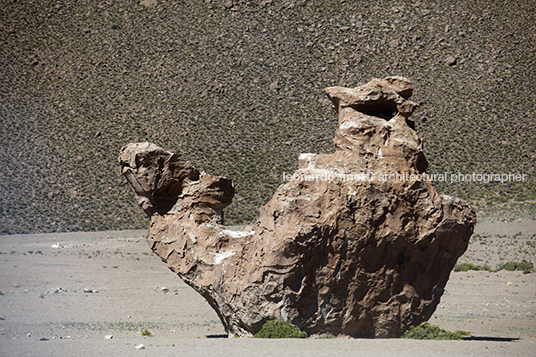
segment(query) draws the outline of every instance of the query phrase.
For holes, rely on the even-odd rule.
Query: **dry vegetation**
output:
[[[273,1],[212,0],[200,1],[155,1],[156,6],[144,6],[138,1],[14,1],[0,0],[0,123],[0,234],[38,232],[144,228],[148,222],[135,203],[130,187],[118,176],[117,157],[120,147],[129,142],[150,141],[181,154],[209,173],[233,177],[238,194],[227,212],[227,223],[236,224],[254,220],[257,207],[266,202],[281,182],[282,173],[296,170],[299,152],[330,152],[337,119],[321,90],[330,85],[352,86],[376,76],[403,75],[414,79],[417,90],[414,97],[422,106],[415,115],[416,128],[425,139],[431,173],[451,172],[527,173],[529,182],[501,184],[435,184],[439,191],[464,197],[490,211],[498,204],[510,203],[523,212],[535,212],[536,106],[536,7],[533,1],[390,1],[366,2],[305,0]],[[456,57],[456,65],[445,63],[448,56]]]
[[[513,234],[474,234],[471,239],[468,249],[463,256],[459,259],[458,264],[453,271],[483,270],[492,271],[500,271],[500,270],[533,272],[534,269],[533,262],[536,255],[536,233],[532,234],[523,234],[520,232]]]

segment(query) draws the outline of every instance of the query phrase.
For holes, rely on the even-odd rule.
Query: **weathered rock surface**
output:
[[[230,204],[234,193],[231,180],[201,173],[178,156],[149,143],[130,144],[122,149],[120,157],[121,170],[138,195],[138,202],[152,219],[147,238],[150,246],[174,272],[203,296],[217,312],[228,332],[236,336],[251,336],[269,319],[287,320],[311,334],[328,333],[338,336],[365,337],[398,337],[408,327],[429,319],[438,304],[453,266],[466,249],[476,221],[475,212],[462,200],[438,195],[424,175],[427,165],[422,149],[422,142],[408,119],[418,105],[408,99],[413,93],[413,82],[403,77],[390,77],[381,80],[375,79],[356,88],[328,87],[326,92],[339,116],[339,128],[335,135],[336,152],[332,154],[302,154],[299,159],[299,168],[288,182],[279,187],[274,196],[260,211],[260,217],[256,225],[239,232],[227,230],[223,225],[223,208]]]

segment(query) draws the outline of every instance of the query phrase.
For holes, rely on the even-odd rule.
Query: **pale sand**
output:
[[[441,341],[338,339],[274,340],[221,338],[225,333],[215,313],[201,297],[165,267],[161,260],[150,251],[144,239],[145,231],[122,231],[116,232],[49,234],[0,236],[0,289],[4,294],[0,299],[0,356],[252,356],[344,356],[367,355],[398,356],[536,356],[536,273],[524,275],[520,272],[480,272],[452,273],[441,303],[430,322],[450,330],[470,330],[474,336],[520,338],[514,342],[474,341]],[[536,221],[497,223],[488,221],[478,224],[478,234],[502,234],[485,239],[494,244],[482,244],[482,239],[473,241],[468,251],[460,260],[479,263],[478,259],[486,259],[493,265],[505,260],[501,251],[511,257],[535,258],[535,252],[525,242],[536,230]],[[154,337],[141,337],[137,332],[148,327],[153,333]],[[526,235],[518,238],[512,236],[519,231]],[[145,344],[145,350],[134,349],[139,344]],[[496,249],[496,243],[510,249]],[[99,290],[85,294],[84,289]],[[113,339],[105,339],[105,335],[113,335]],[[162,287],[170,288],[167,294]],[[60,286],[62,291],[54,292]]]

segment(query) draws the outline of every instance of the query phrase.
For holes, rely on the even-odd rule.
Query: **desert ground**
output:
[[[107,232],[16,235],[0,236],[0,356],[251,356],[323,356],[330,355],[345,356],[366,355],[399,356],[536,356],[536,286],[536,273],[524,274],[520,271],[473,271],[452,273],[442,300],[430,322],[448,330],[469,330],[474,339],[458,341],[424,341],[400,339],[341,339],[311,338],[299,340],[228,339],[216,314],[204,299],[172,273],[148,247],[144,239],[145,231],[111,231]],[[458,261],[493,267],[508,261],[536,260],[536,220],[507,221],[488,219],[479,222],[467,251]],[[149,329],[153,336],[142,336],[138,332]]]

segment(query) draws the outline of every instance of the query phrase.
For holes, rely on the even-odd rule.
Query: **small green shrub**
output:
[[[410,329],[403,334],[402,338],[412,339],[431,340],[461,340],[464,335],[470,335],[470,331],[460,331],[450,332],[440,328],[439,326],[432,325],[427,322],[424,322],[419,325],[410,327]]]
[[[531,271],[534,267],[533,263],[525,260],[524,259],[520,262],[508,262],[501,265],[500,265],[498,270],[517,271]]]
[[[488,271],[492,270],[489,268],[491,267],[485,266],[474,265],[470,263],[460,263],[455,266],[453,270],[456,272],[465,272],[471,270],[479,271],[484,270]]]
[[[302,331],[297,327],[287,322],[282,321],[278,320],[270,320],[264,324],[261,330],[254,335],[254,338],[307,338],[307,332]]]
[[[139,335],[148,337],[152,337],[153,335],[153,334],[150,330],[146,328],[146,329],[143,330],[138,332]]]

